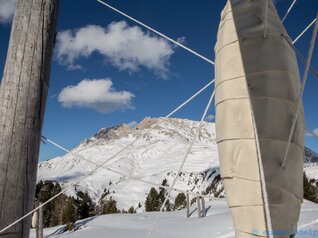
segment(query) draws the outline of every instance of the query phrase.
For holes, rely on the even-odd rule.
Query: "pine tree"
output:
[[[131,206],[128,211],[128,213],[136,213],[136,211],[133,206]]]
[[[313,202],[318,203],[317,188],[315,185],[313,185],[304,172],[303,175],[303,182],[304,198]]]
[[[186,195],[183,193],[179,193],[176,198],[175,201],[175,208],[177,209],[181,209],[186,207]]]
[[[110,196],[109,200],[104,200],[101,202],[102,210],[102,214],[109,214],[118,213],[117,204],[117,202],[111,197]]]
[[[66,201],[66,203],[65,208],[63,212],[63,216],[62,220],[63,224],[73,224],[77,219],[77,215],[74,198],[72,197],[68,197]]]
[[[94,206],[92,200],[89,195],[87,191],[84,193],[81,191],[79,191],[78,193],[77,191],[76,207],[79,217],[79,219],[83,219],[87,218],[92,215],[93,215],[94,210]]]
[[[166,189],[162,187],[159,190],[159,199],[161,204],[163,204],[165,199],[166,199],[167,193]],[[166,211],[171,211],[172,207],[170,203],[170,200],[168,199],[165,204],[165,207]],[[165,178],[162,183],[162,186],[167,186],[168,184],[167,185],[167,181]]]
[[[160,188],[159,191],[159,192],[158,196],[161,204],[163,204],[164,201],[166,196],[166,190],[164,188]]]
[[[146,199],[145,204],[145,209],[147,212],[152,211],[159,211],[160,209],[161,203],[158,192],[157,191],[154,187],[152,187]]]
[[[66,207],[67,203],[67,199],[69,199],[65,194],[61,194],[60,196],[55,199],[54,204],[53,210],[52,213],[51,224],[49,225],[53,226],[62,225],[63,223],[63,213]]]
[[[197,197],[193,197],[191,200],[190,205],[192,205],[196,203],[197,201]]]
[[[35,201],[37,203],[41,202],[45,202],[49,199],[57,194],[61,191],[61,187],[58,182],[46,181],[41,181],[37,184],[36,188]],[[54,223],[52,219],[53,215],[53,212],[56,201],[52,201],[44,206],[43,211],[43,221],[44,227],[48,227],[52,226],[55,222]]]
[[[171,203],[170,204],[170,200],[168,199],[165,205],[166,211],[172,211],[173,207]]]

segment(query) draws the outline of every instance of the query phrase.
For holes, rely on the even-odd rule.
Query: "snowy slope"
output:
[[[317,181],[318,183],[318,163],[307,163],[306,165],[305,163],[304,170],[305,172],[307,177],[311,179],[313,179]]]
[[[85,140],[77,147],[73,151],[97,163],[102,163],[136,139],[136,143],[107,164],[111,168],[124,174],[124,176],[113,173],[101,168],[79,184],[76,189],[89,192],[95,202],[98,202],[106,188],[118,203],[118,209],[127,209],[131,206],[137,207],[138,203],[144,204],[146,196],[151,186],[142,182],[137,181],[133,178],[145,180],[158,184],[165,179],[171,184],[182,161],[189,145],[195,134],[199,122],[182,119],[168,119],[150,132],[145,134],[148,129],[161,119],[146,118],[135,128],[131,128],[127,125],[101,129],[98,133],[91,138]],[[205,122],[198,139],[179,177],[176,188],[198,192],[205,191],[214,181],[217,185],[218,190],[222,189],[222,183],[217,183],[219,176],[219,165],[215,135],[215,124]],[[95,168],[95,165],[79,159],[70,154],[40,163],[38,173],[38,180],[52,180],[67,184],[73,182]],[[313,163],[318,161],[318,155],[306,147],[306,161],[305,170],[308,177],[318,179],[318,165]],[[71,190],[67,194],[75,196],[75,191]],[[177,194],[173,192],[172,201]]]
[[[113,173],[101,168],[78,185],[76,189],[87,190],[97,203],[106,188],[112,193],[110,194],[118,203],[118,208],[122,208],[126,209],[132,206],[136,207],[139,203],[143,204],[147,194],[151,186],[141,182],[136,181],[132,177],[138,178],[155,183],[161,183],[165,177],[170,185],[185,155],[187,149],[196,132],[198,126],[198,122],[181,119],[169,119],[165,121],[153,130],[146,134],[147,129],[156,123],[159,119],[146,118],[137,127],[133,129],[126,125],[101,130],[91,138],[84,141],[76,148],[73,151],[97,163],[102,163],[137,138],[136,143],[114,159],[107,163],[113,169],[126,175],[124,181],[118,182],[124,179],[123,176]],[[219,174],[217,150],[215,139],[215,128],[214,124],[205,122],[204,125],[185,165],[176,188],[184,190],[188,189],[194,192],[206,191],[206,189]],[[38,180],[51,180],[58,181],[64,184],[73,182],[96,167],[95,166],[70,154],[43,162],[39,165],[38,176]],[[70,195],[75,195],[74,190],[69,192]],[[172,197],[176,196],[175,192]]]
[[[308,178],[315,179],[318,183],[318,155],[317,153],[313,151],[308,148],[305,149],[306,158],[306,162],[304,166],[304,170]]]
[[[152,237],[159,238],[234,238],[234,229],[229,210],[224,200],[212,201],[207,202],[207,218],[197,218],[196,206],[192,206],[191,209],[192,214],[190,218],[185,218],[185,211],[165,212],[160,214],[158,224],[154,232]],[[158,213],[124,214],[106,215],[89,218],[85,220],[79,221],[77,223],[78,230],[71,232],[65,232],[63,226],[48,228],[44,230],[45,237],[56,238],[54,237],[69,238],[88,238],[86,237],[101,238],[107,237],[116,238],[146,238],[149,229]],[[298,234],[296,237],[318,237],[318,205],[307,201],[303,202],[300,218],[298,225]],[[32,229],[30,238],[35,238],[35,233]]]
[[[306,147],[305,150],[305,162],[308,163],[318,163],[318,154],[310,149]]]

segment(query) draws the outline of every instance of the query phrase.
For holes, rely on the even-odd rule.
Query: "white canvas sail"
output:
[[[222,178],[224,182],[228,205],[231,209],[237,237],[289,237],[296,232],[301,204],[303,197],[302,173],[304,154],[304,124],[303,109],[301,109],[291,143],[285,168],[281,166],[287,146],[288,136],[296,109],[297,101],[300,91],[300,84],[298,68],[296,58],[288,36],[272,2],[268,0],[268,20],[265,19],[265,0],[229,0],[222,12],[215,49],[216,59],[215,63],[216,83],[216,128]],[[264,38],[265,27],[267,32]]]

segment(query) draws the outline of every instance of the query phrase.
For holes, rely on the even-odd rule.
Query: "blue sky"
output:
[[[73,148],[85,138],[90,137],[101,128],[134,121],[139,122],[147,116],[156,117],[165,115],[206,84],[215,76],[213,66],[184,50],[175,46],[104,6],[94,0],[61,0],[58,27],[58,39],[52,64],[51,81],[46,111],[43,134],[68,148]],[[146,0],[130,0],[123,1],[107,0],[108,3],[169,36],[174,39],[178,39],[186,45],[210,59],[215,59],[213,50],[221,11],[225,3],[225,0],[199,0],[195,1],[173,0],[150,1]],[[318,6],[317,0],[299,0],[284,23],[291,37],[295,38],[315,17]],[[313,130],[318,128],[318,112],[317,108],[318,94],[318,81],[309,73],[304,99],[307,127]],[[10,33],[11,0],[0,0],[0,72],[3,72]],[[210,95],[212,87],[174,116],[188,119],[199,120]],[[64,153],[50,145],[41,145],[40,160],[46,160]],[[312,28],[297,42],[296,46],[302,54],[307,55]],[[281,16],[285,13],[292,0],[276,0],[275,4]],[[318,141],[307,135],[305,144],[318,152]],[[318,70],[318,47],[315,48],[312,66]],[[87,97],[83,96],[89,89],[91,93]],[[210,108],[209,114],[214,115],[214,109]],[[300,64],[301,73],[304,67]],[[155,50],[147,51],[148,47]]]

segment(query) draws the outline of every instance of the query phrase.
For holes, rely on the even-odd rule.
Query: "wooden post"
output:
[[[200,219],[202,215],[201,206],[200,197],[197,197],[197,204],[198,216]]]
[[[202,217],[205,217],[206,215],[205,202],[204,197],[199,197],[201,198],[202,208]]]
[[[41,132],[44,115],[50,75],[51,61],[57,22],[59,0],[18,0],[12,26],[10,41],[0,92],[0,214],[0,230],[4,228],[30,211],[33,205]],[[31,217],[27,218],[2,233],[0,237],[11,238],[28,238],[31,224]]]
[[[38,222],[37,227],[36,238],[43,238],[43,207],[41,207],[38,211]],[[43,203],[38,204],[40,205]]]
[[[191,217],[190,216],[190,206],[189,193],[186,194],[187,209],[187,218]]]

